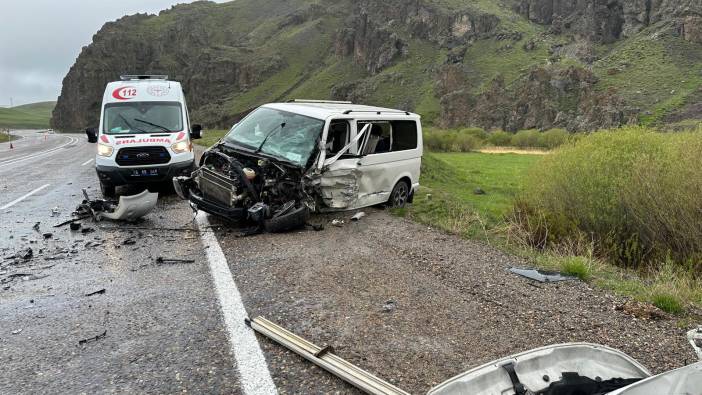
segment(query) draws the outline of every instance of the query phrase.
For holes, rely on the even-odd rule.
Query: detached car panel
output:
[[[234,126],[222,140],[203,154],[199,167],[190,177],[174,177],[175,187],[181,197],[189,199],[195,207],[212,214],[234,220],[248,219],[263,223],[266,228],[289,228],[303,225],[309,213],[354,209],[389,202],[402,206],[409,201],[419,185],[422,152],[421,125],[419,115],[396,110],[334,102],[298,102],[291,103],[274,103],[260,107]]]

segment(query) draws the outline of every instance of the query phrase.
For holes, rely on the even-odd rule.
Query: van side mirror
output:
[[[98,135],[97,137],[98,132],[97,128],[86,128],[85,131],[89,143],[97,143],[98,139]]]
[[[198,124],[194,124],[191,126],[190,137],[192,139],[198,139],[202,138],[203,130],[202,125]]]

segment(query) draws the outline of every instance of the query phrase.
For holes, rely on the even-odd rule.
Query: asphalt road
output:
[[[138,224],[82,221],[89,234],[52,226],[67,219],[81,200],[81,187],[97,197],[99,190],[93,166],[94,147],[79,135],[45,135],[27,131],[11,151],[7,143],[0,146],[0,394],[43,393],[169,393],[184,392],[236,394],[283,393],[357,393],[354,389],[266,339],[254,336],[243,327],[243,316],[262,315],[319,344],[332,344],[339,355],[413,393],[425,393],[429,388],[469,368],[494,359],[547,344],[581,341],[605,344],[627,352],[657,373],[695,360],[676,319],[646,320],[616,308],[626,301],[578,282],[538,285],[506,272],[508,267],[524,263],[487,246],[443,234],[375,209],[365,210],[369,215],[356,224],[349,221],[352,213],[313,217],[313,222],[326,224],[326,230],[238,237],[240,232],[215,219],[194,215],[188,205],[167,192],[161,194],[157,209]],[[192,259],[192,263],[158,264],[157,257]],[[6,259],[31,247],[31,260]],[[343,228],[328,225],[333,217],[347,220]]]

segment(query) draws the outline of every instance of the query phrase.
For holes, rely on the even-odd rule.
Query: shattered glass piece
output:
[[[513,273],[527,278],[533,280],[544,283],[577,280],[576,277],[564,275],[558,272],[524,268],[513,267],[508,270]]]

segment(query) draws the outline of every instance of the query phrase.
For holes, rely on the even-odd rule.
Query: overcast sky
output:
[[[0,0],[0,106],[9,106],[11,97],[15,106],[32,102],[56,100],[60,93],[62,80],[84,46],[90,43],[93,35],[105,22],[115,20],[123,16],[142,12],[155,13],[179,3],[193,2],[191,0]]]

